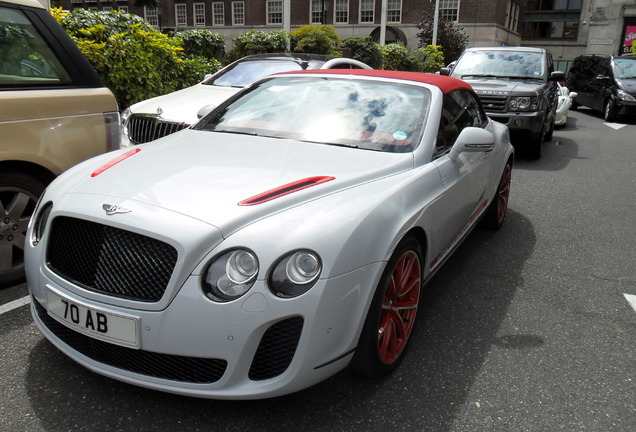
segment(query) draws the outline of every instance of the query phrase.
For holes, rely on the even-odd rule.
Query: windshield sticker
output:
[[[393,133],[393,137],[395,140],[399,140],[399,141],[407,139],[407,133],[402,131],[397,131]]]

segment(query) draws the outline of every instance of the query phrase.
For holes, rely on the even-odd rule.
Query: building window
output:
[[[213,20],[212,22],[213,26],[222,26],[225,24],[224,17],[224,3],[216,2],[212,3],[213,15]],[[204,11],[203,14],[205,13]]]
[[[182,26],[186,26],[187,24],[187,19],[186,4],[175,4],[175,12],[176,26],[180,27]]]
[[[310,24],[323,24],[323,6],[324,0],[311,0],[310,9],[311,10],[310,15]]]
[[[239,2],[233,2],[232,5],[233,10],[232,21],[232,25],[245,25],[245,3],[241,1]]]
[[[71,4],[79,4],[83,3],[83,0],[71,0]]]
[[[360,0],[360,23],[374,23],[374,10],[375,4],[374,0]]]
[[[576,39],[578,35],[578,21],[541,21],[537,22],[526,22],[523,34],[523,38],[538,39]]]
[[[128,6],[118,6],[118,11],[122,13],[128,13]]]
[[[445,20],[457,22],[459,13],[459,0],[439,0],[439,14],[440,14],[439,18]]]
[[[278,24],[282,24],[283,20],[283,2],[276,0],[267,0],[267,24],[269,25]]]
[[[402,0],[388,0],[387,5],[387,22],[395,23],[399,23],[401,20],[401,14]]]
[[[103,11],[108,12],[113,10],[113,7],[108,6],[104,6],[106,7],[103,7]]]
[[[344,24],[348,23],[349,4],[348,0],[335,0],[334,15],[334,22],[337,24]]]
[[[158,27],[159,23],[158,16],[158,11],[157,7],[153,6],[144,6],[144,17],[146,20],[151,26]]]
[[[194,25],[197,26],[205,26],[205,4],[203,3],[194,3],[193,8],[194,6]]]

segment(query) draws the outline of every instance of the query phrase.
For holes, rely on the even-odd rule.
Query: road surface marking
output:
[[[30,296],[26,296],[24,297],[16,300],[3,305],[0,305],[0,315],[18,308],[27,304],[31,302]]]
[[[615,123],[605,123],[603,124],[615,130],[618,130],[628,125],[625,124]]]
[[[624,294],[624,295],[626,299],[630,304],[634,310],[635,312],[636,310],[636,295],[626,294]]]

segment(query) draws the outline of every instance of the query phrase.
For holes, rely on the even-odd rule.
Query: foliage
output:
[[[380,45],[376,43],[369,37],[351,37],[346,39],[341,43],[340,48],[349,51],[352,58],[365,63],[375,69],[381,69],[383,60],[382,53]]]
[[[456,28],[451,20],[438,19],[437,44],[440,46],[446,61],[450,63],[458,58],[464,50],[468,44],[468,37],[462,28]],[[417,35],[420,41],[419,46],[424,46],[432,43],[434,23],[433,15],[426,13],[417,26],[421,30]]]
[[[250,30],[237,36],[234,42],[234,46],[226,56],[226,63],[230,63],[243,57],[249,55],[264,53],[270,53],[287,52],[289,34],[282,30],[277,30],[266,32],[259,30]]]
[[[415,71],[421,71],[421,66],[417,57],[408,54],[408,50],[403,45],[394,43],[392,44],[388,44],[381,48],[383,59],[383,69],[388,70]]]
[[[425,72],[432,73],[436,72],[445,65],[444,53],[441,51],[441,47],[437,45],[427,45],[427,46],[418,48],[414,50],[413,54],[418,60],[420,64],[420,71]]]
[[[291,38],[290,43],[292,52],[321,54],[332,55],[337,55],[341,54],[336,49],[340,42],[339,36],[332,26],[324,25],[303,25],[298,29],[291,32]]]
[[[182,45],[182,39],[162,34],[138,16],[113,11],[101,12],[76,9],[67,15],[54,14],[72,37],[96,70],[106,85],[114,93],[121,108],[145,99],[170,92],[199,82],[205,73],[213,73],[221,67],[217,60],[196,56],[186,57]]]
[[[222,34],[213,32],[207,29],[193,29],[174,32],[172,36],[182,39],[183,47],[186,56],[196,56],[206,58],[211,58],[222,59],[224,54],[225,38]]]

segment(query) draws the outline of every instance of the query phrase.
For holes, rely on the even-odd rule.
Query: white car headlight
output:
[[[53,206],[53,202],[49,201],[40,206],[40,201],[38,201],[32,217],[29,223],[33,227],[31,237],[31,243],[34,247],[40,242],[43,236],[49,216]]]
[[[630,94],[624,91],[619,89],[618,91],[617,89],[617,94],[620,99],[626,101],[636,101],[636,98]]]
[[[257,276],[259,268],[258,260],[252,252],[245,249],[238,249],[229,251],[218,257],[209,265],[205,273],[202,284],[203,290],[207,297],[215,301],[222,302],[226,302],[234,300],[244,295],[253,286]]]
[[[120,115],[121,132],[127,136],[128,133],[127,128],[128,119],[132,113],[130,109],[131,108],[125,108]]]
[[[295,297],[305,293],[315,284],[318,279],[322,269],[321,261],[319,257],[315,252],[307,250],[298,250],[288,254],[278,261],[270,275],[269,280],[269,286],[271,291],[277,296],[286,298]]]

